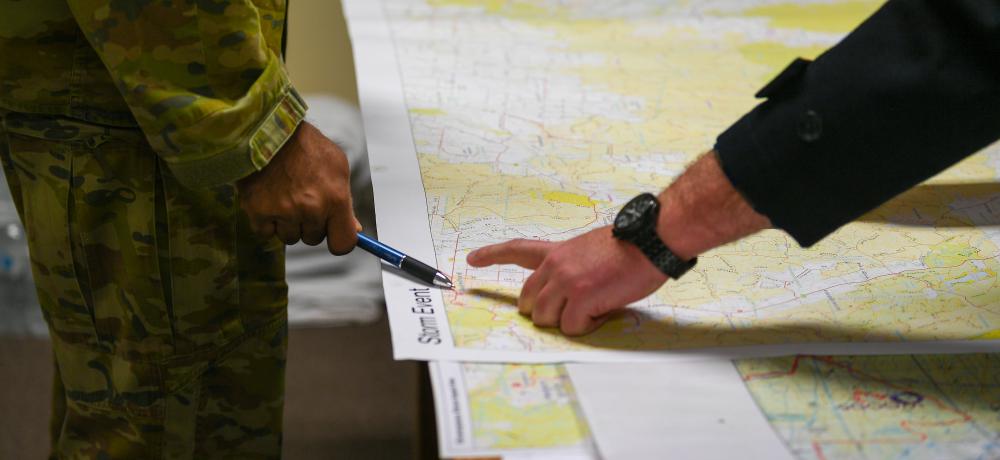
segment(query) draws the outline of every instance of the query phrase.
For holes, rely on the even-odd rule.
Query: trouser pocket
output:
[[[78,267],[74,260],[74,252],[70,238],[71,188],[73,182],[71,149],[65,143],[21,135],[7,132],[5,136],[8,152],[5,167],[12,183],[21,218],[26,230],[32,269],[39,301],[53,339],[75,344],[98,346],[93,309],[88,303],[77,280]]]
[[[157,158],[140,137],[119,135],[98,143],[92,143],[71,149],[72,186],[69,218],[73,245],[84,295],[94,308],[95,327],[99,340],[113,346],[117,353],[133,359],[161,359],[172,354],[174,338],[171,326],[167,276],[161,266],[162,233],[157,230]]]

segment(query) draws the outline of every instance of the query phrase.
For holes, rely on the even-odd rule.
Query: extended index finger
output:
[[[541,264],[548,252],[556,243],[543,241],[522,239],[516,239],[502,243],[483,247],[470,253],[467,257],[467,262],[474,267],[482,267],[499,264],[515,264],[528,269],[534,269]]]

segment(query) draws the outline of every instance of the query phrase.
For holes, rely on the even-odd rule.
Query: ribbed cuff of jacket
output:
[[[246,144],[242,144],[238,147],[203,159],[169,164],[170,170],[180,183],[190,188],[196,188],[234,182],[264,168],[290,138],[304,118],[308,107],[296,90],[289,86],[271,110],[260,122]]]

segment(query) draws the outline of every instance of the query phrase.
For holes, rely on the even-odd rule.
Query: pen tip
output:
[[[438,272],[434,279],[434,285],[441,288],[445,289],[454,290],[454,285],[451,280],[444,275]]]

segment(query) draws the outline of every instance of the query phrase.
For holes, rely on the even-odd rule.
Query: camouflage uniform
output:
[[[289,84],[280,54],[286,7],[283,0],[0,0],[0,156],[20,215],[26,227],[38,297],[50,330],[56,363],[51,430],[53,458],[272,458],[280,455],[287,320],[282,244],[252,239],[233,181],[265,166],[302,120],[306,108]]]

